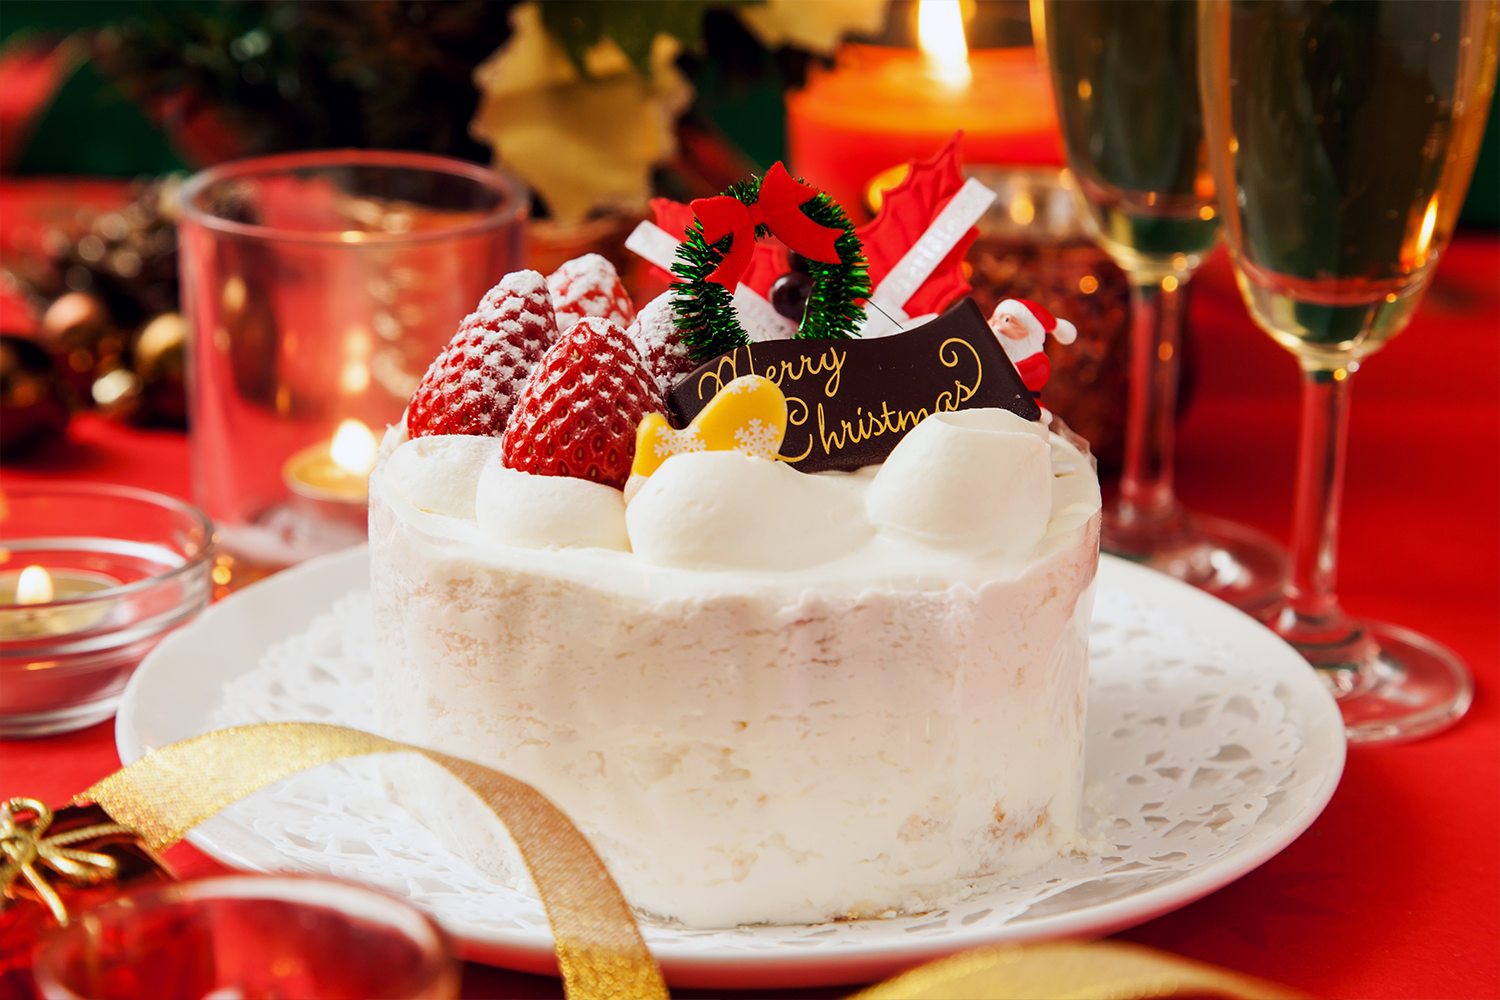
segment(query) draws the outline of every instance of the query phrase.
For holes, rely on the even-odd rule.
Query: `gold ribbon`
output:
[[[398,752],[417,752],[450,772],[478,795],[508,829],[538,889],[554,934],[555,948],[567,996],[604,1000],[669,997],[660,969],[646,946],[632,913],[597,854],[567,817],[531,786],[494,770],[437,752],[388,740],[359,730],[313,723],[283,723],[244,726],[215,732],[167,746],[102,780],[76,798],[100,804],[114,819],[135,829],[152,848],[160,851],[180,841],[188,831],[229,804],[270,783],[310,767],[353,756]]]
[[[536,884],[552,928],[566,997],[608,1000],[669,997],[660,969],[644,942],[634,916],[596,853],[568,818],[531,786],[480,765],[348,728],[310,723],[284,723],[247,726],[215,732],[166,747],[119,771],[77,796],[77,801],[93,801],[159,851],[177,843],[191,829],[236,799],[299,771],[346,757],[393,752],[417,752],[458,777],[486,803],[510,832]],[[854,995],[848,1000],[1056,998],[1146,998],[1196,993],[1229,997],[1287,1000],[1304,996],[1279,985],[1134,945],[1106,940],[1087,944],[1074,942],[984,948],[937,960]],[[52,890],[21,858],[40,859],[62,870],[55,859],[74,860],[85,852],[66,851],[56,842],[98,835],[102,827],[76,831],[49,840],[39,838],[52,814],[38,802],[14,799],[4,814],[6,873],[14,866],[43,894]],[[17,804],[39,816],[25,834],[9,817]]]
[[[92,884],[113,876],[118,868],[115,859],[102,853],[71,849],[66,845],[105,835],[131,832],[128,828],[119,824],[98,824],[47,837],[43,836],[54,818],[52,810],[40,801],[29,798],[13,798],[0,807],[0,850],[6,859],[0,866],[0,889],[9,898],[10,888],[17,878],[24,878],[60,925],[67,925],[69,917],[59,894],[35,866],[40,862],[77,883]],[[27,813],[33,814],[28,822],[16,818]]]
[[[852,996],[847,1000],[1085,1000],[1135,1000],[1139,998],[1204,995],[1255,1000],[1305,1000],[1305,995],[1273,983],[1139,946],[1115,941],[1088,942],[1065,942],[981,948],[931,962]]]

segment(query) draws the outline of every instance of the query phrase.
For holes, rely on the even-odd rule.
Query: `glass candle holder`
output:
[[[332,880],[300,877],[238,875],[171,884],[125,895],[84,912],[39,944],[31,968],[38,993],[49,1000],[96,998],[100,1000],[195,1000],[206,997],[265,998],[450,998],[458,996],[459,972],[448,937],[427,917],[407,903],[377,891]]]
[[[1104,474],[1117,474],[1121,463],[1129,357],[1129,285],[1121,269],[1089,239],[1078,213],[1067,171],[1057,167],[992,166],[975,164],[964,169],[998,194],[995,202],[977,224],[979,235],[965,257],[973,298],[987,317],[1004,298],[1036,300],[1078,327],[1077,341],[1064,346],[1051,337],[1044,346],[1052,366],[1051,378],[1042,392],[1042,402],[1090,442]]]
[[[341,150],[282,155],[228,163],[197,174],[184,185],[179,230],[183,306],[190,327],[189,376],[191,443],[195,498],[218,524],[225,548],[241,563],[278,568],[363,540],[367,478],[374,461],[374,443],[387,424],[396,422],[431,361],[490,287],[525,261],[528,194],[521,182],[478,165],[436,156],[386,151]]]
[[[215,537],[212,523],[196,508],[170,497],[144,490],[98,484],[24,483],[7,486],[0,511],[0,737],[36,736],[82,728],[112,716],[128,678],[148,651],[168,632],[189,620],[208,603]]]

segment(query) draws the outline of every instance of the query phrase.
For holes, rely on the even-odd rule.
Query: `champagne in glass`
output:
[[[1213,186],[1206,159],[1196,76],[1196,7],[1170,0],[1122,4],[1106,2],[1054,2],[1043,4],[1047,52],[1071,168],[1089,206],[1099,241],[1128,273],[1159,273],[1162,277],[1190,269],[1215,244],[1218,229]]]
[[[1132,288],[1132,358],[1125,461],[1118,495],[1105,511],[1104,549],[1157,568],[1205,589],[1252,613],[1265,613],[1280,594],[1286,573],[1285,554],[1268,537],[1231,522],[1191,515],[1176,499],[1173,488],[1176,398],[1187,281],[1216,242],[1219,223],[1206,153],[1197,77],[1197,6],[1173,0],[1138,0],[1128,3],[1088,0],[1032,0],[1033,26],[1049,67],[1070,169],[1086,207],[1092,235],[1129,276]]]
[[[1200,71],[1209,147],[1237,280],[1254,320],[1297,358],[1303,374],[1303,406],[1292,545],[1293,572],[1274,627],[1325,674],[1339,698],[1352,741],[1409,740],[1440,730],[1462,715],[1472,698],[1472,680],[1452,651],[1403,628],[1351,619],[1340,607],[1333,587],[1350,381],[1361,361],[1406,327],[1448,241],[1474,169],[1495,79],[1500,3],[1490,0],[1456,2],[1201,0]]]

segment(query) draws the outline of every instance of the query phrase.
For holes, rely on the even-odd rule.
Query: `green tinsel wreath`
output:
[[[733,310],[731,289],[707,280],[731,247],[732,233],[711,245],[704,240],[700,223],[695,219],[688,228],[671,271],[679,279],[674,285],[674,323],[695,360],[702,362],[751,342]],[[871,292],[863,247],[844,211],[833,199],[821,192],[801,208],[811,220],[821,225],[843,230],[834,243],[840,259],[836,264],[808,260],[813,289],[795,339],[847,339],[854,336],[865,315],[858,302],[868,298]],[[757,203],[761,180],[754,177],[730,186],[726,193],[748,206]],[[755,228],[757,239],[772,235],[763,223]]]

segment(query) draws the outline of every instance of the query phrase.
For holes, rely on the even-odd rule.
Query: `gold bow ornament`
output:
[[[43,864],[78,885],[93,885],[116,878],[121,870],[116,858],[103,852],[71,848],[67,846],[108,836],[134,833],[130,828],[118,823],[98,823],[47,835],[54,819],[54,811],[36,799],[17,797],[0,805],[0,847],[4,860],[0,865],[0,888],[4,893],[4,904],[8,907],[15,898],[11,887],[23,879],[60,925],[68,924],[68,913],[58,892],[37,867]]]

